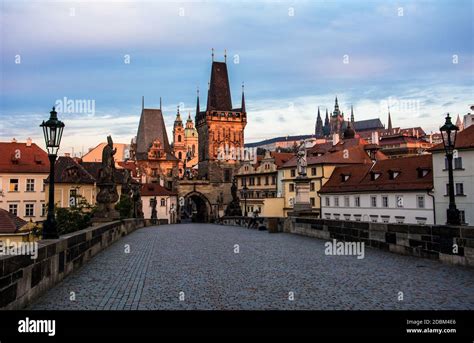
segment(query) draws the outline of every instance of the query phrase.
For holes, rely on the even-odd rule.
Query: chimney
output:
[[[28,139],[26,141],[26,146],[29,147],[30,147],[32,143],[32,140],[29,136]]]
[[[339,134],[335,133],[333,135],[332,142],[333,146],[339,143]]]
[[[65,151],[64,156],[66,157],[70,157],[71,154],[70,153],[66,153]]]
[[[374,144],[379,145],[379,135],[377,131],[373,131],[375,132],[372,132],[371,137],[371,143]]]

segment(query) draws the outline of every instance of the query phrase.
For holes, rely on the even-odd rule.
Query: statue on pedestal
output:
[[[298,176],[301,177],[306,177],[307,173],[307,159],[306,146],[304,141],[302,140],[299,147],[296,155],[297,159],[297,164]]]
[[[132,185],[132,190],[133,210],[133,218],[144,218],[141,196],[140,191],[140,185],[136,183]]]
[[[99,221],[111,221],[119,218],[119,213],[114,208],[114,204],[118,201],[119,197],[116,186],[115,179],[115,167],[114,156],[117,150],[113,148],[113,142],[111,136],[107,136],[107,144],[104,148],[102,154],[102,166],[99,170],[99,174],[97,182],[97,186],[99,190],[96,198],[98,206],[98,210],[94,214],[94,218]]]
[[[152,224],[156,224],[157,222],[157,211],[156,207],[157,205],[157,201],[156,196],[150,199],[150,207],[152,208],[151,213],[151,218]]]
[[[234,177],[232,182],[231,191],[232,199],[230,203],[228,205],[225,211],[225,216],[242,216],[242,210],[240,205],[240,201],[237,194],[237,182],[235,177]]]

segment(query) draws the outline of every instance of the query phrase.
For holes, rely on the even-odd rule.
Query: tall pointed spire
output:
[[[212,58],[212,62],[214,62],[214,48],[211,49],[212,53],[211,54]]]
[[[354,122],[354,118],[353,105],[351,105],[351,118],[350,118],[352,125]]]
[[[196,112],[196,118],[199,115],[200,111],[200,106],[199,91],[199,86],[197,89],[197,97]]]
[[[225,48],[224,53],[224,63],[228,62],[227,61],[227,51]]]
[[[324,136],[322,119],[320,113],[320,109],[318,105],[317,119],[316,121],[315,134],[316,138],[321,138]]]
[[[333,115],[335,116],[340,115],[340,113],[338,101],[337,97],[336,95],[334,108]]]
[[[388,108],[388,130],[392,130],[392,123],[391,119],[390,108]]]
[[[244,113],[246,112],[245,102],[244,89],[244,83],[242,83],[242,93],[241,108],[241,112]]]

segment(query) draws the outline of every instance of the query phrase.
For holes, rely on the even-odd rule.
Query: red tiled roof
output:
[[[5,173],[49,173],[49,161],[47,153],[34,143],[29,146],[25,143],[5,142],[0,142],[0,172]],[[18,149],[20,153],[20,158],[16,160],[16,153]]]
[[[429,154],[377,161],[374,165],[370,164],[353,165],[337,167],[333,172],[330,178],[321,189],[319,193],[336,193],[353,192],[376,191],[399,191],[422,190],[431,190],[433,187],[432,158]],[[390,179],[389,171],[396,171],[400,174],[393,179]],[[425,176],[420,177],[419,172],[420,168],[429,172]],[[377,179],[372,180],[371,172],[381,173]],[[349,176],[348,181],[343,181],[343,175]]]
[[[277,167],[278,168],[288,161],[295,156],[294,155],[293,153],[274,152],[271,152],[271,156],[274,158],[275,162],[274,162]]]
[[[89,184],[94,184],[95,180],[94,176],[89,173],[82,165],[77,162],[71,157],[62,156],[57,159],[55,166],[55,170],[54,177],[55,183],[66,183]],[[49,175],[45,182],[49,183]]]
[[[471,125],[462,131],[458,132],[457,135],[455,144],[455,148],[458,149],[473,149],[474,147],[474,125]],[[439,143],[427,151],[437,152],[438,151],[444,151],[444,148],[443,143]]]
[[[355,145],[347,148],[343,148],[337,151],[325,153],[324,155],[318,156],[307,156],[307,162],[308,166],[312,165],[321,164],[351,164],[370,163],[372,162],[369,155],[365,150],[365,145]],[[296,157],[294,157],[286,163],[281,167],[296,167],[297,163]],[[387,158],[382,152],[378,151],[377,150],[376,157],[377,160],[383,160]]]
[[[28,222],[18,217],[3,209],[0,209],[0,233],[13,233],[17,232],[20,228],[27,224]]]
[[[168,190],[157,183],[148,183],[146,184],[142,184],[141,187],[141,196],[171,196],[176,195],[176,193]]]

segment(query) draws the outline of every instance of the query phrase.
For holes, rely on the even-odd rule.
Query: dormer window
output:
[[[344,182],[348,181],[350,177],[350,174],[341,174],[341,181]]]
[[[417,168],[418,178],[422,178],[426,176],[430,171],[430,169],[428,168]]]
[[[371,180],[374,181],[378,179],[380,177],[381,173],[379,172],[372,172],[371,175]]]
[[[400,173],[399,171],[393,170],[389,170],[389,179],[392,180],[396,179]]]

